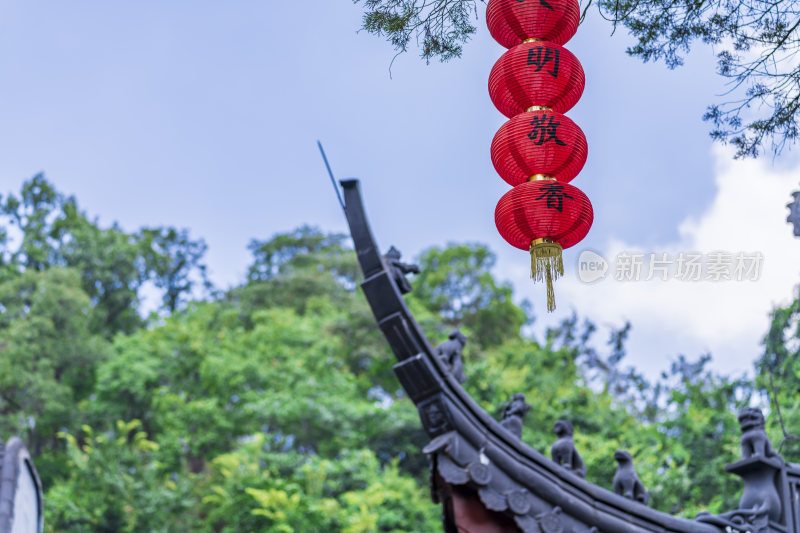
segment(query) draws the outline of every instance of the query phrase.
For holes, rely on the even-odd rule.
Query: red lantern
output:
[[[499,129],[492,142],[491,155],[494,167],[503,179],[513,187],[526,182],[535,175],[545,175],[565,183],[570,181],[580,172],[587,158],[587,146],[586,139],[581,129],[569,118],[554,111],[533,111],[516,115]]]
[[[562,46],[575,34],[579,20],[578,0],[488,0],[487,21],[492,36],[502,45],[509,48],[495,64],[489,76],[489,92],[496,109],[511,119],[500,128],[492,141],[491,154],[496,171],[514,188],[501,198],[495,212],[496,224],[501,235],[513,246],[529,251],[531,256],[531,276],[536,281],[545,281],[547,286],[547,310],[556,308],[552,282],[564,273],[562,251],[583,239],[590,229],[593,219],[592,207],[587,197],[578,189],[568,184],[584,166],[587,155],[586,139],[580,128],[562,114],[573,107],[583,92],[585,81],[584,72],[577,58]]]
[[[593,220],[593,210],[590,202],[584,193],[572,185],[551,180],[536,180],[521,184],[506,193],[498,202],[495,214],[497,227],[503,238],[513,246],[525,250],[529,250],[534,239],[547,238],[556,242],[564,249],[576,244],[587,235]]]
[[[584,89],[585,79],[583,69],[575,56],[561,45],[546,41],[538,41],[520,44],[504,53],[492,68],[489,79],[489,93],[494,104],[501,113],[510,118],[535,106],[547,108],[563,113],[572,108],[580,97]]]
[[[506,48],[511,48],[531,38],[549,41],[564,45],[575,33],[579,24],[580,12],[578,0],[530,0],[524,1],[490,0],[487,9],[486,20],[491,34],[496,41]]]
[[[536,281],[545,281],[547,286],[547,307],[549,312],[556,308],[552,282],[564,273],[562,255],[562,250],[576,244],[587,235],[593,220],[593,210],[588,198],[574,186],[552,180],[536,180],[516,186],[502,197],[496,206],[495,217],[496,225],[503,238],[513,246],[531,252],[531,277]]]

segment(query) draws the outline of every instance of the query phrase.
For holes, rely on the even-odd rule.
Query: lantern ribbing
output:
[[[488,2],[486,18],[490,33],[497,42],[506,48],[511,48],[524,41],[533,39],[550,41],[560,44],[564,44],[573,36],[577,29],[580,16],[580,8],[577,0],[572,1],[528,0],[528,5],[523,1],[514,0],[513,2]]]
[[[583,132],[573,121],[564,115],[553,111],[530,111],[518,114],[501,126],[492,141],[490,153],[494,167],[500,176],[510,185],[515,186],[538,174],[553,176],[560,181],[569,182],[580,172],[587,158],[587,143]]]
[[[505,52],[497,61],[490,72],[489,81],[489,90],[492,101],[499,111],[509,118],[534,106],[549,108],[562,113],[566,112],[576,104],[584,89],[585,77],[581,64],[574,55],[561,45],[546,40],[520,44]]]
[[[493,165],[502,178],[514,187],[499,200],[495,213],[495,221],[499,232],[512,246],[529,251],[531,258],[531,276],[534,281],[544,281],[547,287],[547,307],[549,312],[555,309],[553,282],[564,273],[562,251],[586,237],[593,220],[593,210],[588,198],[578,189],[568,183],[580,172],[587,158],[586,138],[579,127],[563,114],[576,104],[584,88],[584,72],[577,58],[563,46],[574,34],[578,27],[579,9],[577,0],[490,0],[487,9],[487,24],[494,39],[508,49],[493,66],[489,78],[489,91],[492,101],[500,112],[510,118],[498,131],[492,142],[491,151]]]

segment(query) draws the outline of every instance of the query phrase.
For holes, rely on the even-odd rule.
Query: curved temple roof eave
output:
[[[362,288],[377,320],[400,362],[406,361],[416,355],[409,347],[417,347],[435,374],[440,394],[444,395],[458,414],[453,421],[455,431],[477,449],[485,450],[486,456],[510,478],[568,514],[605,532],[624,533],[663,532],[668,531],[686,533],[720,533],[720,529],[712,525],[669,515],[631,501],[576,476],[562,467],[554,463],[510,433],[484,411],[449,373],[434,354],[432,347],[409,310],[373,237],[364,209],[358,179],[341,180],[345,199],[345,211],[360,265],[365,277]],[[391,327],[391,338],[384,325],[389,320],[396,320],[400,326]]]

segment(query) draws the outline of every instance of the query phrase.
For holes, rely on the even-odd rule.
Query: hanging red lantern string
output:
[[[505,0],[489,0],[486,17],[490,33],[497,42],[506,48],[511,48],[530,38],[536,38],[564,45],[575,33],[579,24],[580,10],[578,0],[519,0],[512,2]]]
[[[510,118],[533,107],[547,108],[563,113],[570,109],[577,103],[584,89],[585,77],[582,67],[576,57],[563,46],[547,41],[524,42],[505,52],[495,64],[491,71],[489,79],[489,92],[493,103],[500,112]]]
[[[511,245],[531,253],[531,277],[536,281],[545,281],[547,285],[547,307],[550,312],[556,307],[552,283],[564,273],[562,251],[580,242],[587,234],[593,221],[593,209],[586,195],[576,187],[550,179],[542,179],[524,183],[507,192],[498,202],[495,212],[495,220],[499,233]]]
[[[584,72],[577,58],[562,45],[575,34],[579,18],[578,0],[490,0],[487,9],[487,23],[493,37],[508,49],[494,65],[489,76],[489,94],[496,108],[511,119],[502,126],[493,139],[491,154],[496,171],[514,188],[501,198],[495,210],[495,222],[500,233],[512,246],[529,251],[531,258],[531,278],[547,283],[547,311],[555,310],[553,282],[564,273],[562,250],[574,245],[585,237],[593,221],[593,210],[588,198],[578,189],[568,183],[580,172],[587,158],[586,138],[580,128],[563,114],[576,104],[584,89]]]
[[[569,118],[555,111],[533,111],[519,114],[508,121],[499,129],[492,142],[491,149],[491,156],[495,169],[506,182],[513,186],[526,182],[536,174],[552,177],[561,182],[569,182],[580,172],[587,158],[587,146],[586,139],[581,129]]]

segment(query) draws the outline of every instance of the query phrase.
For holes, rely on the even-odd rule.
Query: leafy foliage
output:
[[[800,455],[800,439],[797,435],[800,431],[800,377],[800,290],[798,296],[787,306],[777,308],[773,311],[771,325],[764,339],[765,352],[757,362],[760,376],[759,385],[762,392],[769,397],[776,414],[769,421],[772,431],[773,440],[782,452],[791,456]]]
[[[305,227],[252,243],[253,261],[244,284],[223,293],[206,292],[203,300],[190,300],[205,282],[202,258],[206,246],[179,229],[147,228],[128,233],[116,226],[101,228],[40,176],[25,184],[19,200],[8,195],[0,232],[0,429],[24,436],[45,484],[48,527],[55,532],[178,531],[210,533],[247,531],[420,532],[440,531],[439,509],[430,501],[426,485],[429,464],[420,451],[427,442],[416,409],[399,387],[392,371],[394,360],[359,290],[356,258],[344,237]],[[541,341],[521,334],[521,327],[534,319],[528,304],[516,305],[511,288],[493,277],[494,255],[482,244],[464,244],[426,250],[418,260],[422,268],[407,301],[434,342],[458,326],[471,337],[466,356],[467,391],[495,417],[512,394],[523,391],[532,405],[523,430],[523,440],[546,455],[553,440],[552,425],[560,417],[571,421],[592,482],[610,488],[615,470],[614,449],[630,449],[656,509],[691,517],[703,508],[717,513],[737,506],[739,482],[722,474],[723,466],[738,457],[736,411],[765,397],[767,373],[773,374],[788,428],[800,423],[797,400],[798,302],[775,312],[757,384],[709,372],[707,356],[693,362],[680,356],[658,382],[651,382],[624,364],[627,323],[598,344],[596,327],[574,316],[551,328]],[[162,290],[163,310],[149,325],[139,316],[139,289],[147,282]],[[774,416],[768,429],[776,443],[783,434]],[[797,442],[787,442],[787,459],[797,455]]]
[[[203,240],[191,240],[187,229],[162,228],[145,228],[141,230],[139,239],[144,252],[144,262],[147,268],[146,276],[153,281],[155,287],[163,291],[163,307],[170,313],[176,311],[192,294],[197,285],[210,290],[211,284],[207,277],[206,266],[202,263],[207,247]]]
[[[362,29],[378,36],[385,36],[387,40],[399,54],[406,51],[412,38],[417,41],[421,57],[427,61],[437,58],[444,62],[461,56],[462,46],[476,30],[470,19],[478,16],[477,0],[352,0],[356,3],[363,3],[365,10]]]
[[[639,42],[627,51],[645,61],[664,60],[669,69],[680,65],[694,40],[715,46],[717,53],[719,74],[730,81],[732,101],[711,105],[704,117],[715,126],[711,137],[733,144],[737,150],[737,156],[756,156],[766,142],[770,140],[772,152],[780,152],[786,143],[795,141],[798,135],[798,112],[800,108],[800,70],[798,66],[800,47],[800,8],[792,1],[765,2],[748,0],[723,1],[711,0],[672,2],[661,0],[597,0],[601,13],[616,25],[623,24]]]
[[[428,310],[436,324],[441,324],[439,334],[444,338],[452,328],[460,326],[483,347],[500,344],[504,341],[518,337],[521,327],[530,320],[524,309],[513,303],[511,286],[507,283],[497,283],[490,271],[496,260],[494,255],[486,246],[478,244],[468,245],[449,245],[446,249],[431,248],[422,253],[420,260],[421,273],[415,280],[415,288],[410,297],[413,302]],[[526,309],[529,304],[523,303]]]
[[[102,228],[80,211],[76,200],[60,193],[40,174],[23,184],[20,196],[8,195],[0,210],[5,226],[0,235],[0,254],[4,277],[10,277],[28,271],[42,271],[52,267],[66,267],[74,269],[80,275],[82,289],[91,299],[91,330],[109,338],[118,332],[129,333],[144,325],[138,311],[139,290],[145,282],[152,281],[158,289],[164,289],[164,300],[167,310],[174,310],[178,304],[194,287],[193,276],[205,280],[205,268],[201,261],[206,247],[202,241],[191,241],[186,230],[179,231],[172,228],[145,229],[137,233],[126,233],[115,224],[108,228]],[[21,234],[18,243],[8,237],[11,228]]]
[[[78,273],[61,268],[53,268],[45,271],[29,270],[0,284],[0,300],[3,310],[0,321],[0,426],[5,434],[21,434],[34,455],[41,455],[43,451],[55,445],[56,433],[63,427],[68,427],[80,421],[74,407],[88,397],[93,390],[96,366],[109,354],[109,347],[103,339],[90,332],[90,300],[81,289]],[[51,465],[45,460],[39,467],[43,475],[47,474]]]
[[[48,526],[54,531],[107,532],[122,532],[131,533],[143,531],[164,532],[182,530],[186,525],[180,518],[192,502],[189,496],[189,484],[164,475],[160,466],[153,458],[159,445],[148,439],[138,419],[127,423],[118,420],[111,429],[98,435],[90,426],[80,427],[80,437],[67,433],[59,434],[66,442],[68,477],[48,491]]]
[[[711,138],[734,145],[737,157],[755,156],[769,144],[770,151],[777,153],[797,139],[800,108],[800,10],[794,1],[765,2],[757,0],[596,0],[600,14],[613,23],[613,29],[623,25],[638,42],[626,50],[629,55],[640,57],[644,62],[663,60],[670,69],[680,66],[695,40],[715,47],[718,60],[718,73],[729,82],[728,101],[709,105],[703,118],[713,125]],[[364,5],[363,30],[385,38],[399,54],[407,51],[411,38],[416,38],[421,57],[427,61],[435,57],[443,61],[461,56],[463,46],[476,31],[473,19],[478,20],[478,8],[486,0],[352,0]],[[584,17],[593,1],[582,2]]]

